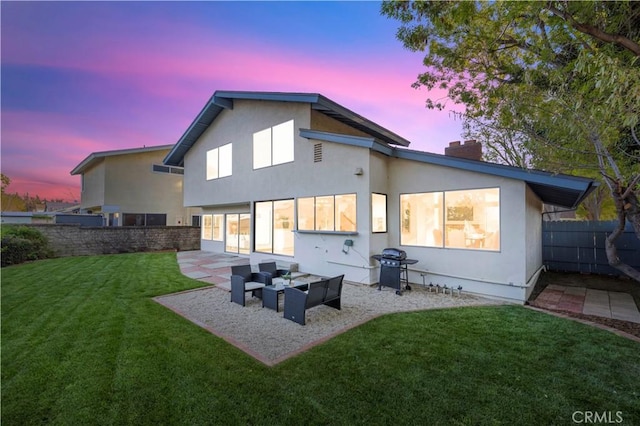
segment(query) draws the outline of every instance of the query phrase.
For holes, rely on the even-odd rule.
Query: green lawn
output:
[[[379,318],[271,368],[152,301],[151,297],[203,285],[180,274],[173,252],[54,259],[2,269],[1,418],[3,425],[38,424],[152,424],[291,424],[350,424],[530,425],[571,424],[573,412],[584,411],[621,413],[623,424],[640,425],[640,344],[605,331],[515,306],[468,308],[398,314]]]

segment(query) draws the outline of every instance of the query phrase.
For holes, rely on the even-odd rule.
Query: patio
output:
[[[307,324],[303,326],[283,318],[283,313],[263,308],[261,299],[249,298],[245,307],[230,302],[229,279],[231,266],[247,263],[249,259],[231,255],[195,251],[176,253],[182,273],[192,278],[216,285],[195,290],[157,297],[154,300],[203,328],[227,341],[267,365],[274,365],[378,316],[389,313],[468,306],[494,305],[502,302],[466,294],[456,295],[429,292],[420,286],[413,286],[413,290],[398,297],[393,289],[388,288],[378,291],[376,287],[344,283],[342,295],[342,311],[325,306],[318,306],[307,311]]]

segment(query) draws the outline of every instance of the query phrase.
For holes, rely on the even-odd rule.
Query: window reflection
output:
[[[267,129],[262,130],[253,134],[253,168],[257,169],[294,161],[294,120],[290,120]]]
[[[315,208],[316,226],[316,230],[327,230],[331,231],[335,230],[334,225],[334,196],[324,196],[322,197],[316,197]]]
[[[203,215],[202,218],[202,226],[201,231],[202,233],[201,238],[207,240],[211,240],[212,238],[212,215]]]
[[[400,196],[401,208],[401,244],[406,245],[471,249],[500,250],[500,221],[499,188],[409,194],[404,194]]]
[[[383,194],[371,193],[371,210],[372,228],[372,232],[387,232],[387,196]]]
[[[298,230],[334,231],[351,232],[356,232],[357,228],[356,214],[357,210],[356,194],[344,194],[340,195],[335,195],[299,198],[297,201],[298,205],[297,218]]]
[[[271,128],[254,133],[253,140],[253,168],[256,169],[266,167],[271,165]]]
[[[345,195],[335,195],[335,218],[336,222],[335,227],[335,231],[352,232],[356,231],[356,194],[347,194]]]
[[[277,254],[290,255],[294,255],[294,236],[293,232],[294,204],[294,200],[282,200],[278,201],[257,202],[255,205],[255,250],[257,251]]]
[[[206,156],[206,179],[210,180],[233,175],[232,174],[232,144],[227,144],[220,147],[207,151]]]

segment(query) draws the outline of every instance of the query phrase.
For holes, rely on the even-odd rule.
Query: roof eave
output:
[[[170,149],[175,145],[170,144],[168,145],[163,145],[138,148],[133,148],[117,150],[101,151],[92,153],[88,156],[70,172],[71,175],[75,175],[83,173],[88,168],[104,158],[111,156],[132,154],[144,152],[150,152],[159,150]]]
[[[313,109],[371,135],[387,144],[407,147],[411,142],[317,93],[256,92],[240,91],[216,91],[195,119],[163,161],[165,165],[184,166],[184,156],[216,118],[223,109],[233,109],[233,101],[237,99],[285,102],[309,103]]]

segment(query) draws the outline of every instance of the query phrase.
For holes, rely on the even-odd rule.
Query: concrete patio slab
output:
[[[210,277],[212,275],[205,272],[199,271],[194,271],[192,272],[182,273],[186,276],[193,279],[201,279],[206,277]]]
[[[555,310],[560,310],[633,322],[640,323],[640,313],[636,304],[632,296],[627,293],[593,289],[588,289],[584,287],[577,287],[549,284],[532,303],[535,306],[546,309]]]

